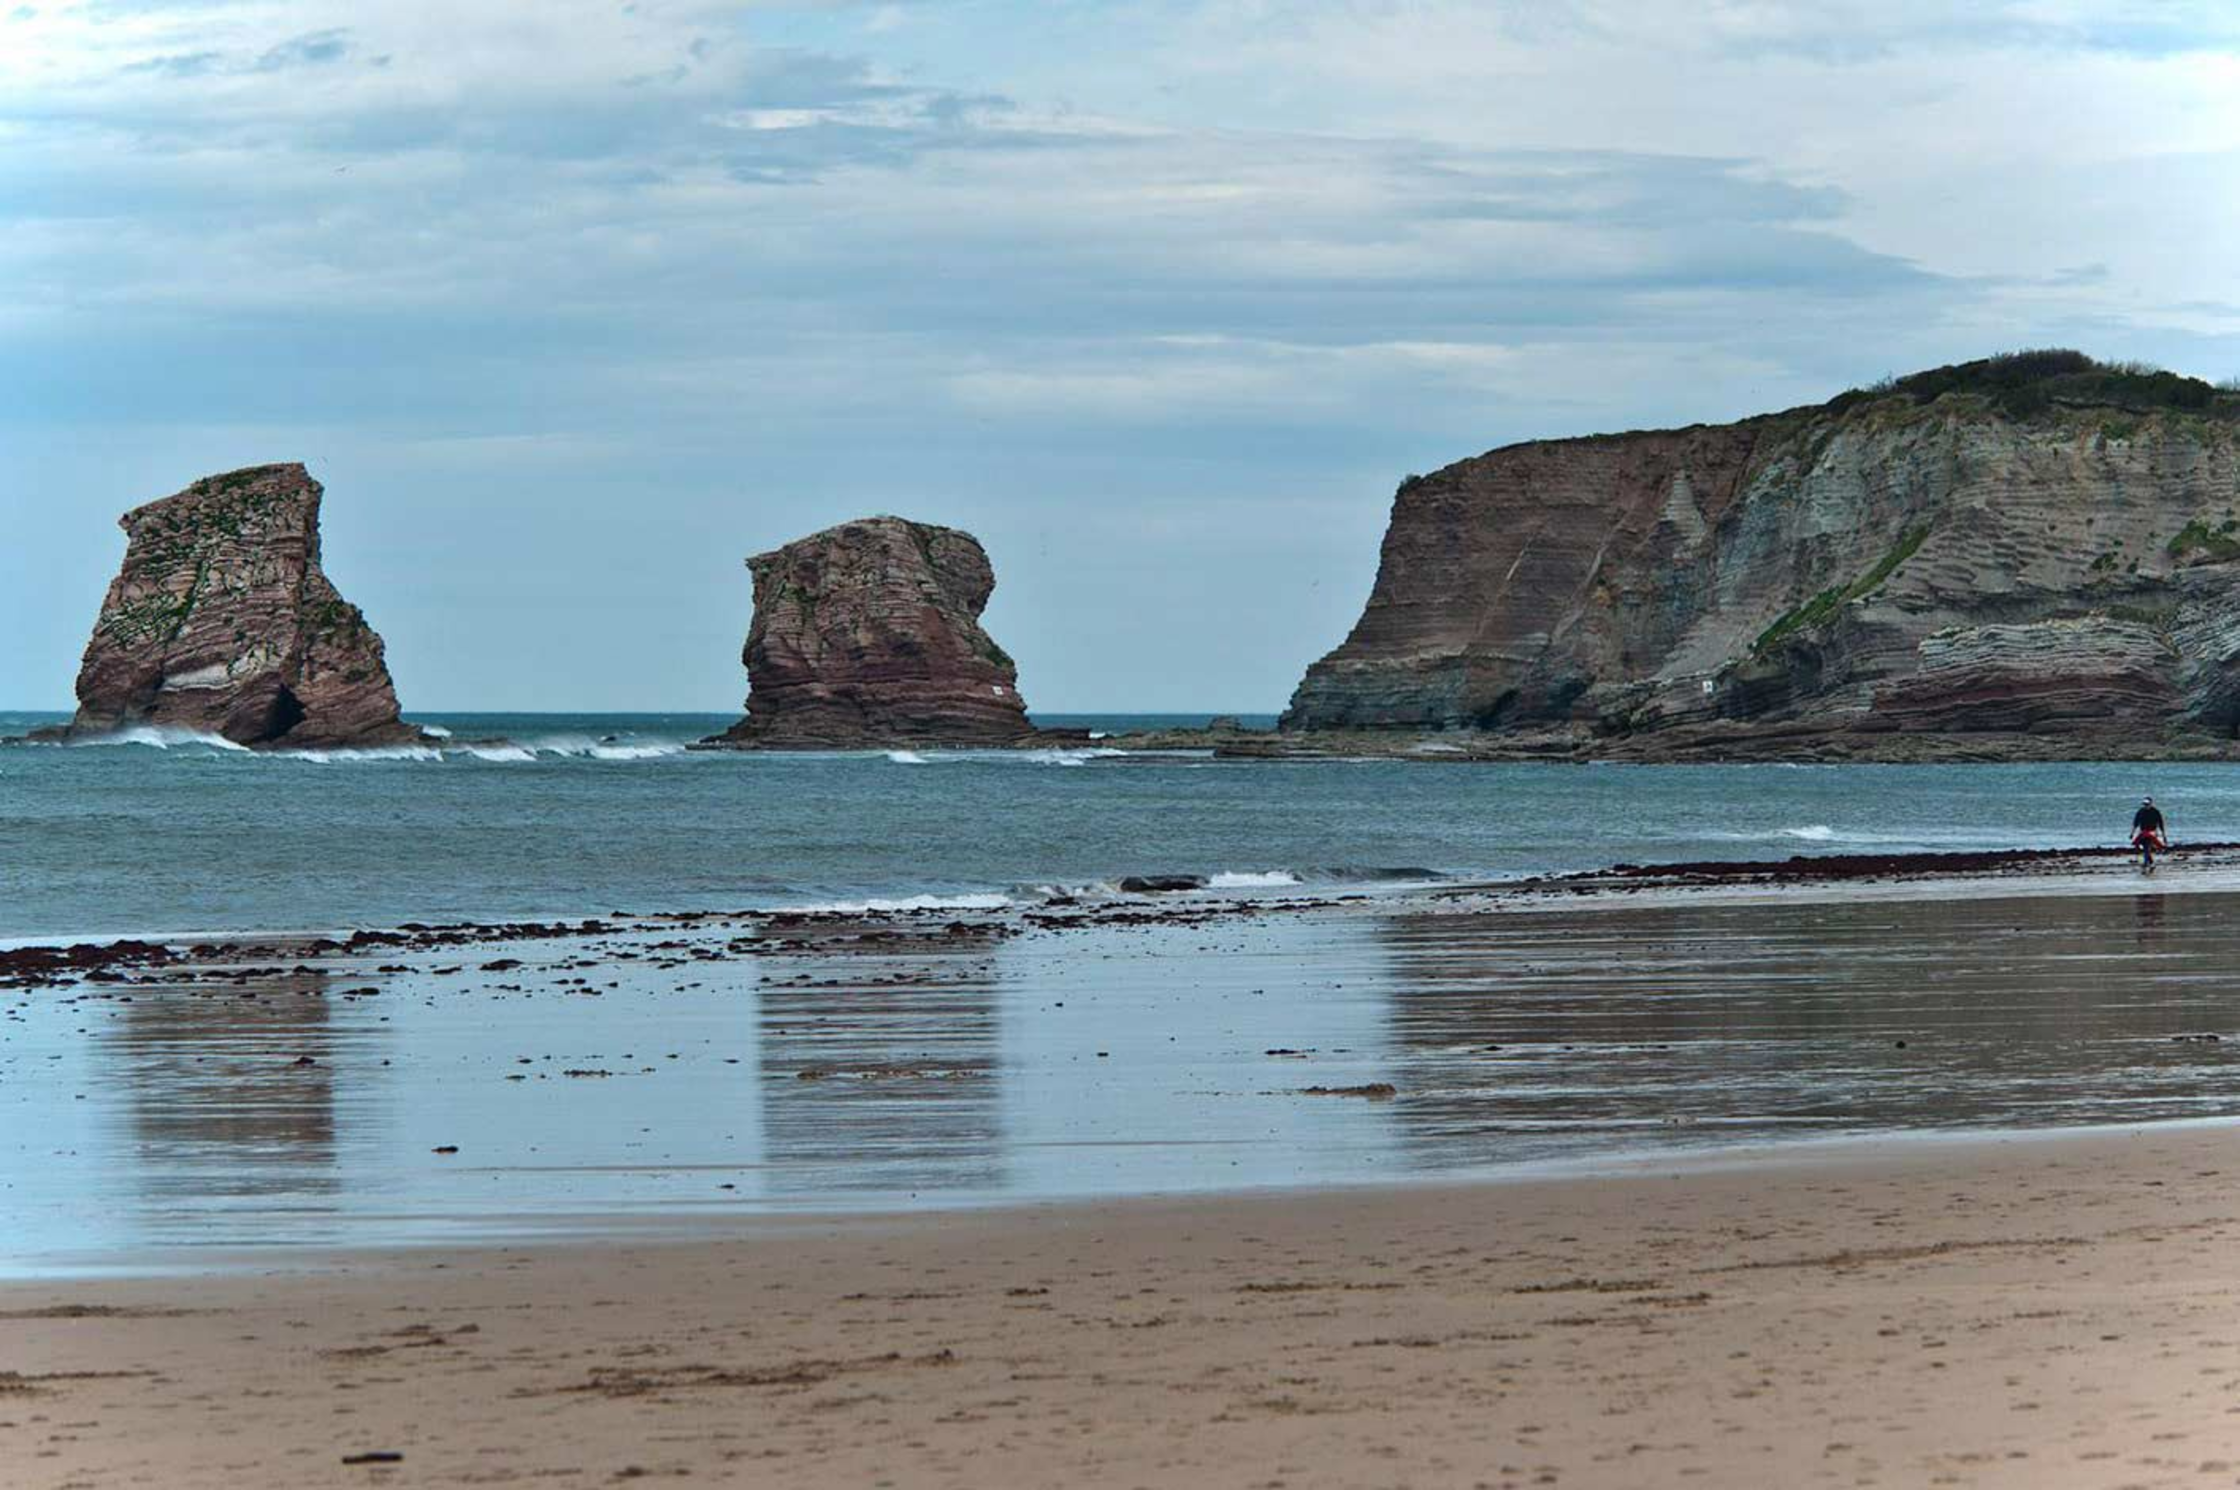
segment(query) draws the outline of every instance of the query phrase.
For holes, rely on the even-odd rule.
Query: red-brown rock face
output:
[[[1592,741],[1759,724],[1859,739],[1899,732],[2048,734],[2107,740],[2230,739],[2240,721],[2240,397],[2170,374],[2103,367],[2073,353],[2041,353],[1938,370],[1819,406],[1727,425],[1524,444],[1481,455],[1401,486],[1368,607],[1344,644],[1308,669],[1284,727],[1574,731]]]
[[[200,480],[176,495],[134,509],[119,520],[129,539],[123,566],[108,590],[81,665],[72,735],[101,734],[136,725],[166,726],[217,734],[245,745],[295,747],[387,744],[415,740],[419,732],[402,723],[380,640],[358,609],[341,598],[320,568],[319,514],[322,489],[299,463],[249,468]]]
[[[746,719],[711,743],[778,748],[858,748],[885,744],[1004,745],[1032,736],[1012,661],[977,622],[994,586],[993,570],[977,539],[961,531],[886,516],[845,523],[750,559],[755,611],[743,653],[750,684]]]

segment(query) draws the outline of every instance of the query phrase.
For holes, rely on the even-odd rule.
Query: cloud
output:
[[[548,492],[596,505],[627,489],[644,531],[689,531],[695,555],[642,555],[651,603],[700,583],[674,567],[880,506],[932,510],[1046,566],[1077,566],[1106,614],[1139,611],[1114,575],[1162,575],[1180,629],[1192,584],[1254,614],[1264,651],[1206,659],[1191,702],[1233,700],[1249,666],[1281,698],[1280,616],[1303,662],[1343,630],[1392,478],[1511,438],[1736,415],[1801,402],[1883,373],[2021,344],[2069,341],[2218,374],[2240,366],[2229,249],[2240,237],[2240,78],[2221,11],[2045,0],[1959,11],[1912,0],[1850,5],[1153,0],[1124,7],[443,1],[190,0],[25,6],[0,21],[0,373],[16,396],[0,409],[23,492],[68,492],[100,513],[14,525],[38,557],[13,608],[75,616],[41,586],[65,547],[108,542],[118,479],[90,475],[93,448],[200,466],[327,451],[399,515],[531,511]],[[1061,621],[1070,596],[1007,574],[1004,596],[1046,595],[1040,668],[1183,689]],[[454,586],[428,631],[478,616],[469,559],[440,554],[423,584]],[[1115,510],[1194,524],[1187,557],[1129,547]],[[557,584],[613,558],[565,525],[537,539]],[[1289,502],[1324,515],[1264,559]],[[706,673],[733,696],[731,636]],[[134,499],[179,484],[134,474]],[[431,643],[421,666],[467,667]],[[10,652],[74,656],[75,641]]]
[[[293,37],[267,49],[255,60],[253,71],[269,73],[309,66],[323,66],[340,61],[351,52],[347,29],[332,28]]]
[[[219,69],[225,60],[222,53],[206,50],[197,52],[162,55],[143,59],[126,64],[123,70],[126,74],[147,73],[173,78],[183,78],[203,76]]]

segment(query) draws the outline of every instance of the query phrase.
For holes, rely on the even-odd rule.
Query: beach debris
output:
[[[1397,1095],[1397,1088],[1390,1083],[1377,1082],[1359,1085],[1340,1087],[1314,1086],[1297,1089],[1299,1095],[1308,1095],[1356,1097],[1377,1100],[1391,1099]]]
[[[403,1462],[404,1456],[401,1452],[381,1450],[342,1455],[341,1462],[346,1466],[358,1466],[396,1464]]]
[[[433,1148],[431,1152],[441,1155],[455,1154],[459,1152],[458,1145],[444,1145]]]

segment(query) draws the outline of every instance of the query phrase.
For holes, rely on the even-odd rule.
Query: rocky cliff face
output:
[[[979,542],[966,532],[880,516],[841,525],[749,559],[755,611],[743,653],[750,686],[745,720],[709,743],[768,748],[855,748],[888,744],[1001,745],[1016,743],[1034,734],[1016,686],[1015,666],[977,621],[994,587],[993,570]]]
[[[128,537],[126,557],[104,600],[76,682],[79,707],[67,734],[100,734],[135,725],[169,726],[216,734],[250,746],[378,745],[416,739],[419,733],[401,721],[381,642],[358,609],[342,599],[320,569],[320,486],[299,463],[249,468],[197,481],[183,492],[129,511],[120,521]]]
[[[2240,720],[2240,396],[2169,374],[2103,367],[2073,353],[2031,353],[1933,371],[1823,405],[1729,425],[1523,444],[1464,461],[1399,489],[1369,606],[1345,643],[1310,669],[1283,721],[1286,729],[1568,730],[1604,741],[1776,731],[1868,738],[1899,732],[2050,734],[2102,739],[2231,739]]]

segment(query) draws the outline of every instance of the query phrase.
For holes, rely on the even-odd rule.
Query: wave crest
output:
[[[220,735],[175,726],[138,725],[94,736],[76,737],[60,742],[70,748],[97,748],[122,745],[135,745],[167,750],[181,747],[200,746],[232,753],[249,754],[248,748]]]
[[[1015,903],[1010,896],[997,893],[934,894],[930,893],[896,898],[869,898],[861,900],[789,905],[781,908],[791,913],[866,914],[937,910],[998,910],[1008,908]]]

